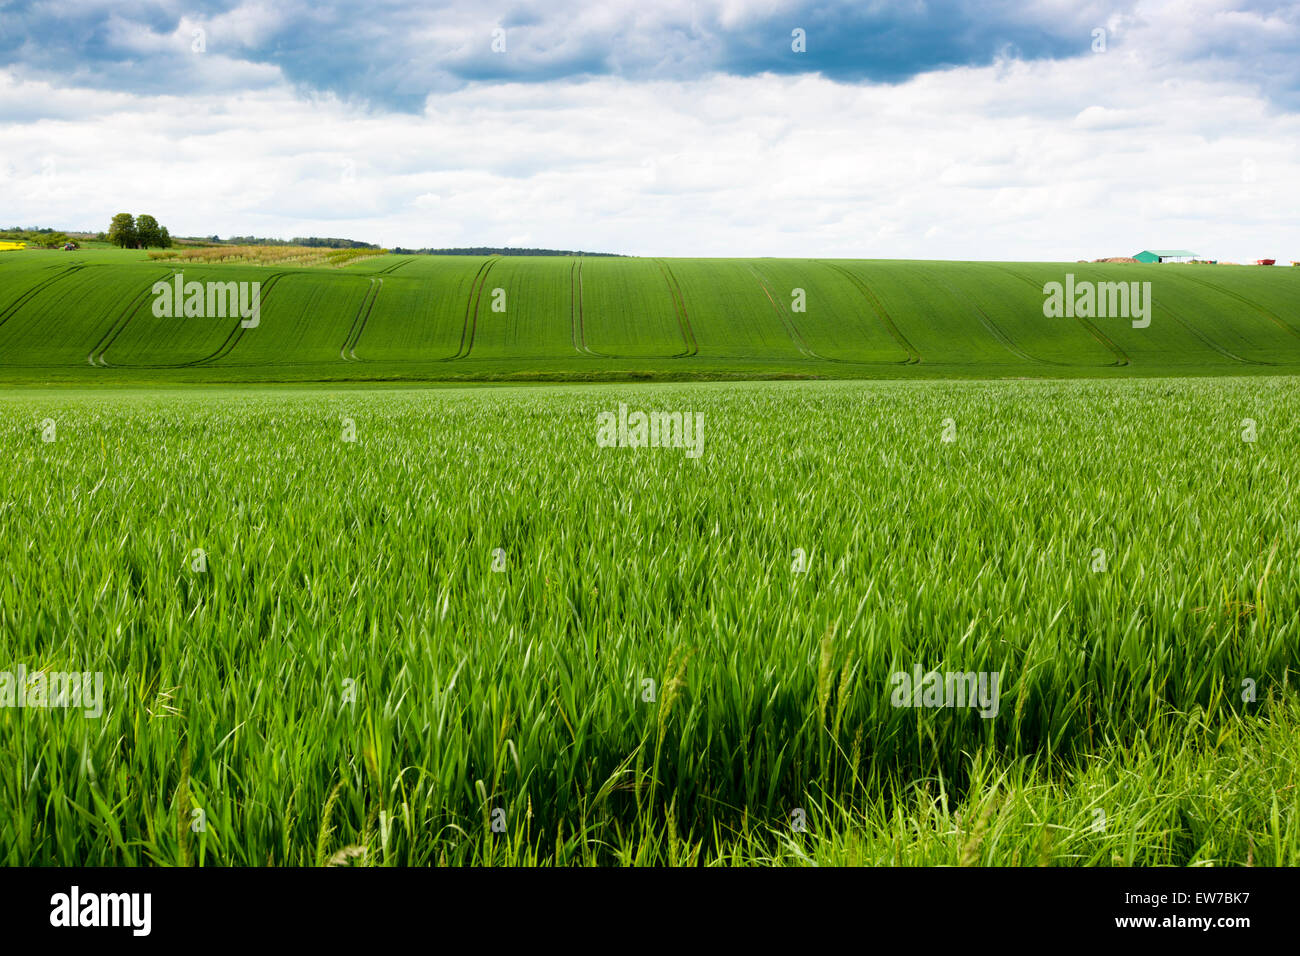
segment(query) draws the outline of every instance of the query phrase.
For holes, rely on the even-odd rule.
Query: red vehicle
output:
[[[1256,261],[1256,265],[1262,265],[1271,266],[1275,264],[1275,259],[1261,259]]]

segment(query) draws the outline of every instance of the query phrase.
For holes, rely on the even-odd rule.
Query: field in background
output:
[[[5,565],[0,585],[0,659],[35,670],[103,672],[104,714],[0,708],[0,851],[6,864],[480,862],[1300,863],[1300,718],[1294,684],[1300,653],[1298,397],[1289,378],[1102,382],[772,383],[449,389],[25,390],[0,394]],[[742,289],[751,265],[635,264],[628,290],[680,289],[702,355],[722,332],[753,351],[793,345],[709,287]],[[893,706],[890,675],[915,669],[998,674],[997,713]],[[703,452],[598,447],[598,416],[619,408],[702,414]],[[926,273],[830,264],[859,277],[901,326]],[[533,262],[497,262],[488,280],[564,301],[570,285]],[[588,338],[592,350],[681,350],[690,339],[667,306],[646,338]],[[569,318],[542,311],[535,326],[480,329],[473,346],[504,350],[520,335],[558,349]],[[982,310],[1030,354],[1082,362],[1105,354],[1061,351],[998,306],[999,288]],[[456,312],[410,283],[409,302],[441,317],[409,347],[454,350]],[[855,313],[848,286],[833,321],[799,328],[810,350],[835,356],[856,341],[837,337]],[[925,356],[966,329],[956,319],[947,336],[908,325],[907,343]],[[449,287],[473,289],[475,274],[421,259]],[[771,290],[790,284],[789,264],[751,264]],[[935,302],[965,295],[957,269],[927,293]],[[105,285],[67,276],[61,294],[108,297]],[[1043,267],[1003,269],[1005,295],[1020,287]],[[311,299],[311,284],[293,275],[272,294]],[[862,339],[890,361],[890,337]],[[998,337],[971,338],[995,356]],[[328,318],[340,331],[350,306]]]
[[[368,257],[384,255],[384,250],[354,248],[338,249],[323,247],[257,245],[234,246],[230,245],[216,245],[208,247],[186,249],[182,248],[148,252],[148,259],[183,266],[191,263],[206,264],[288,265],[299,268],[327,267],[338,268]]]
[[[1042,378],[1293,373],[1300,370],[1300,271],[1273,267],[824,260],[661,259],[365,255],[363,251],[258,246],[242,251],[222,246],[158,256],[137,251],[11,252],[0,255],[0,381],[15,383],[96,383],[410,380],[414,381],[822,378]],[[261,282],[263,315],[257,329],[242,329],[238,318],[157,318],[150,287],[178,271],[189,281]],[[1046,318],[1043,287],[1069,275],[1091,282],[1151,282],[1150,326],[1136,329],[1129,318]],[[340,268],[309,268],[307,262],[278,260],[299,255]]]

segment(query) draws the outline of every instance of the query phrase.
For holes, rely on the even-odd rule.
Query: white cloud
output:
[[[11,223],[103,228],[115,211],[151,212],[178,234],[338,235],[404,246],[528,244],[652,255],[746,255],[1065,259],[1129,254],[1145,247],[1184,246],[1227,259],[1300,258],[1292,217],[1300,195],[1300,116],[1279,112],[1248,85],[1194,78],[1131,50],[1058,62],[1014,63],[929,73],[897,86],[840,84],[817,77],[705,77],[687,82],[635,82],[610,77],[582,82],[479,85],[430,97],[423,116],[368,112],[326,96],[304,99],[285,83],[259,73],[262,89],[234,94],[144,96],[47,86],[0,72],[0,133],[5,141],[4,208]]]

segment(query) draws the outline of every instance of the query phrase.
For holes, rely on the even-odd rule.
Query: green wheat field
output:
[[[1300,863],[1300,580],[1298,576],[1300,270],[1236,267],[798,260],[362,256],[319,267],[157,259],[139,251],[0,254],[0,800],[0,859],[11,865],[907,864],[1258,865]],[[1044,316],[1044,285],[1070,274],[1089,282],[1151,282],[1150,319]],[[155,282],[260,282],[260,320],[158,316],[155,286]],[[689,440],[628,447],[601,430],[647,413],[694,426]],[[101,684],[93,707],[54,706],[27,691],[74,673]]]
[[[762,259],[663,259],[500,256],[365,256],[337,269],[153,259],[142,251],[89,250],[74,252],[19,251],[0,254],[0,384],[139,384],[212,382],[753,380],[774,379],[1129,378],[1147,376],[1294,374],[1300,370],[1300,269],[1233,266]],[[259,282],[261,311],[256,329],[226,318],[157,317],[154,283],[171,284],[179,273],[185,282]],[[1069,276],[1088,283],[1151,283],[1149,324],[1139,328],[1121,318],[1044,316],[1044,285]]]
[[[111,307],[61,312],[38,293],[10,311],[0,336],[40,313],[67,329],[25,352],[24,376],[77,377],[75,387],[24,382],[1,391],[0,667],[103,673],[103,712],[0,707],[0,856],[6,864],[177,865],[729,864],[1270,865],[1300,863],[1300,576],[1300,428],[1295,378],[1208,375],[1233,362],[1155,313],[1151,356],[1217,355],[1191,377],[1008,381],[828,381],[429,386],[359,384],[275,386],[120,382],[118,362],[199,355],[212,341],[187,345],[113,326],[140,287],[123,280]],[[438,328],[371,314],[351,362],[337,356],[357,304],[322,298],[337,366],[452,342],[459,305]],[[1000,693],[992,717],[967,707],[895,706],[892,674],[936,671],[996,674]],[[700,456],[672,447],[601,447],[597,422],[620,407],[698,415]],[[1245,306],[1204,338],[1258,362],[1296,359],[1268,349],[1288,333]],[[763,365],[761,341],[795,341],[769,307],[766,324],[720,295],[716,307]],[[671,294],[654,330],[587,330],[597,353],[657,348],[674,331]],[[1106,362],[1101,344],[1087,353],[1044,332],[1015,346],[1043,359]],[[944,341],[956,356],[964,340],[915,317],[898,334],[922,355]],[[480,321],[472,349],[509,357],[512,333]],[[266,365],[244,367],[252,379],[274,373],[274,295],[290,290],[288,277],[268,296]],[[1138,335],[1114,324],[1102,334],[1136,363]],[[675,265],[693,320],[708,290]],[[107,367],[90,365],[86,329],[107,338]],[[44,290],[90,295],[76,274]],[[978,348],[1011,352],[979,323]],[[556,296],[568,295],[566,266],[552,265]],[[879,360],[899,359],[878,323]],[[564,310],[554,346],[573,345]],[[703,356],[711,333],[692,325]],[[1164,353],[1156,333],[1185,348]]]

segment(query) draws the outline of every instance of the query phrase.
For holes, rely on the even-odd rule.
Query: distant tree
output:
[[[136,223],[134,218],[131,214],[121,213],[115,215],[112,219],[108,233],[108,241],[121,248],[137,248],[139,242]]]
[[[416,255],[473,255],[478,256],[489,255],[510,256],[627,257],[622,254],[597,252],[531,248],[497,247],[420,248],[415,249],[400,247],[390,250],[394,253]]]
[[[159,248],[169,248],[174,244],[166,227],[160,227],[159,234]]]
[[[162,235],[161,228],[156,218],[151,215],[143,214],[136,218],[136,231],[138,246],[145,249],[152,247],[162,247]]]

